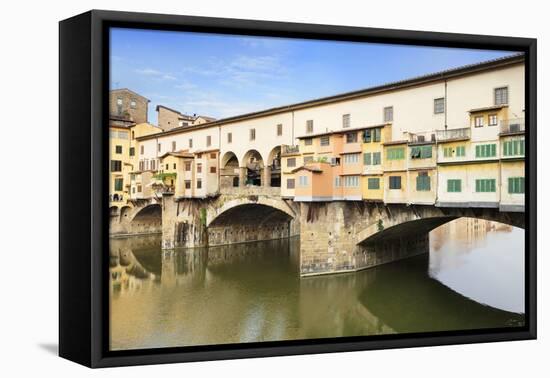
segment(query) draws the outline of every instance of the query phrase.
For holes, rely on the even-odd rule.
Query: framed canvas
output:
[[[536,43],[535,39],[104,11],[94,10],[60,22],[60,200],[59,353],[63,357],[91,367],[145,364],[531,339],[536,338]]]

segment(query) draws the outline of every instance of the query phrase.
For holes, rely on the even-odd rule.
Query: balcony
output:
[[[500,135],[508,135],[513,134],[524,133],[525,131],[525,122],[524,118],[515,118],[517,119],[501,120],[500,123]]]
[[[471,135],[471,129],[469,128],[450,129],[442,130],[436,130],[436,138],[438,142],[452,141],[457,140],[465,140],[470,139]]]
[[[408,133],[408,143],[411,144],[435,143],[436,139],[436,134],[433,132],[422,132],[418,133]]]
[[[299,145],[289,146],[291,145],[283,145],[282,152],[283,155],[288,154],[295,154],[299,153]]]

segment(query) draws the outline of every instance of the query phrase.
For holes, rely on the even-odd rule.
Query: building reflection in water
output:
[[[485,260],[477,256],[494,245],[508,244],[508,249],[519,248],[522,239],[517,230],[486,222],[466,219],[453,222],[434,231],[431,236],[431,253],[355,273],[299,278],[299,242],[296,238],[198,249],[183,249],[169,252],[160,250],[160,237],[117,239],[111,240],[111,349],[126,349],[332,337],[514,326],[523,324],[523,316],[513,301],[489,303],[484,296],[489,291],[495,298],[518,295],[506,285],[500,287],[490,284],[493,270],[502,269],[502,263],[493,259],[492,264],[480,266],[473,270],[471,264],[487,264]],[[464,280],[480,281],[485,290],[471,292]],[[517,256],[512,252],[507,258],[518,263]],[[496,240],[488,240],[494,234]],[[462,274],[463,280],[456,280]]]

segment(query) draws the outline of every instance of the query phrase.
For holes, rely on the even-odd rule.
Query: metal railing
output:
[[[408,135],[408,139],[409,143],[418,143],[431,142],[435,142],[436,140],[436,136],[434,132],[430,132],[426,131],[426,132],[413,133],[409,133]]]
[[[471,136],[471,129],[469,128],[450,129],[442,130],[436,130],[436,137],[437,141],[445,141],[452,140],[469,139]]]
[[[288,145],[283,145],[282,153],[285,154],[298,153],[299,151],[299,146],[297,145],[292,146]]]
[[[501,120],[500,123],[500,133],[503,134],[509,134],[525,132],[525,122],[524,118],[517,118],[515,119]]]

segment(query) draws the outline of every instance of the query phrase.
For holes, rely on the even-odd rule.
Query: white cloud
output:
[[[155,69],[149,68],[146,68],[142,69],[136,69],[133,71],[140,75],[151,76],[159,79],[166,80],[176,80],[178,79],[174,76],[168,73],[163,72]]]

